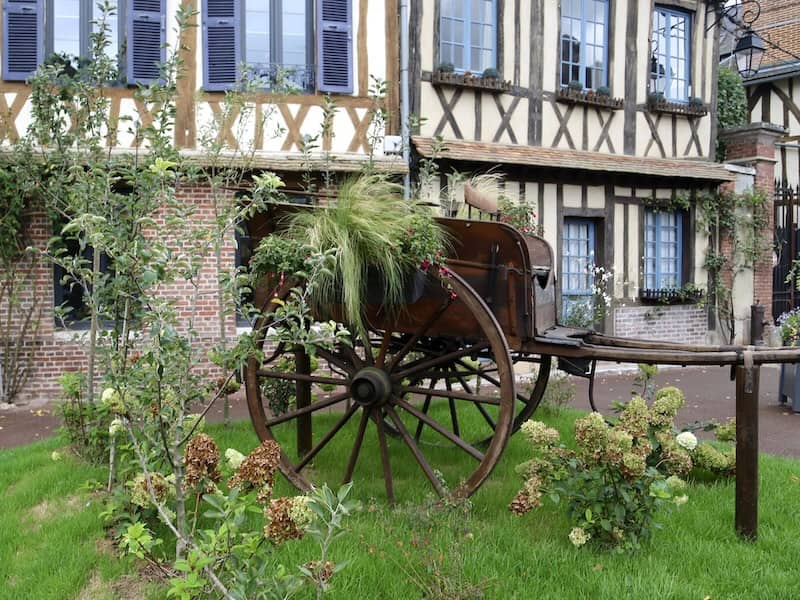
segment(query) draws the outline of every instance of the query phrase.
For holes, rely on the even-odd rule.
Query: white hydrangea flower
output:
[[[680,496],[675,496],[673,500],[676,506],[680,506],[686,504],[688,501],[688,496],[686,495],[682,495]]]
[[[695,435],[688,431],[684,431],[676,436],[676,442],[682,447],[690,451],[694,450],[697,447],[698,441]]]
[[[584,545],[591,538],[590,534],[586,532],[583,528],[579,527],[574,527],[571,531],[568,536],[571,542],[575,547],[579,547]]]
[[[232,448],[228,448],[225,452],[225,457],[228,465],[234,470],[238,469],[241,464],[245,459],[245,455],[236,450]]]
[[[109,426],[109,436],[113,438],[124,429],[123,421],[119,418],[115,418]]]

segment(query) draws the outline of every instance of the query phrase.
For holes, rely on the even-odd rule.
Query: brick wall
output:
[[[621,307],[614,310],[614,335],[622,337],[658,340],[688,344],[706,344],[707,324],[707,315],[706,310],[695,305],[649,305],[647,306]]]
[[[54,313],[54,286],[52,265],[43,260],[37,260],[31,279],[32,284],[23,295],[26,302],[37,301],[41,309],[38,330],[26,339],[25,348],[31,359],[31,373],[27,386],[15,402],[40,404],[58,398],[59,390],[58,377],[66,371],[85,370],[87,364],[88,332],[64,329],[56,325]],[[202,268],[197,289],[183,281],[162,287],[161,293],[174,300],[185,326],[192,315],[192,297],[197,294],[194,326],[200,337],[200,347],[209,348],[219,341],[220,307],[217,291],[217,272],[214,254],[207,256]],[[195,209],[193,223],[200,225],[212,222],[214,213],[210,190],[199,187],[185,187],[178,192],[178,197]],[[33,207],[28,211],[27,244],[43,249],[52,233],[46,213],[41,208]],[[235,247],[232,236],[222,248],[222,269],[227,270],[234,268]],[[236,319],[232,311],[228,311],[224,318],[228,338],[236,335]],[[213,367],[206,359],[201,359],[196,368],[207,370]]]
[[[800,0],[760,0],[761,12],[753,26],[756,32],[763,37],[768,39],[774,44],[796,55],[800,55]],[[796,60],[795,58],[767,43],[767,48],[764,59],[763,65],[773,64]]]

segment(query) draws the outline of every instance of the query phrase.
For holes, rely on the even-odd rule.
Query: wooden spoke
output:
[[[460,436],[455,400],[452,396],[448,400],[449,405],[452,428],[453,432],[456,436]],[[453,392],[449,376],[445,376],[445,384],[448,391]]]
[[[438,310],[434,311],[428,319],[427,319],[419,330],[415,332],[402,348],[394,355],[388,367],[387,371],[392,372],[407,354],[411,351],[421,338],[425,336],[432,325],[438,321],[444,313],[452,304],[452,299],[448,298]]]
[[[495,429],[496,425],[492,418],[486,410],[484,406],[477,402],[474,403],[474,404],[484,419],[493,430]],[[462,375],[457,373],[457,378],[459,378],[461,384],[467,393],[472,393],[470,387]]]
[[[434,397],[449,398],[465,400],[487,404],[500,406],[502,400],[496,396],[490,396],[466,393],[450,389],[446,390],[437,389],[431,395]],[[423,394],[429,394],[428,388],[422,388],[414,386],[396,386],[397,390],[402,393]]]
[[[384,332],[381,342],[378,355],[375,362],[375,366],[378,368],[383,368],[385,363],[386,354],[388,350],[392,336],[392,332],[391,328],[387,328]]]
[[[366,429],[370,419],[371,408],[367,407],[363,411],[359,426],[350,455],[343,480],[343,483],[347,483],[351,481],[364,437]]]
[[[423,413],[427,414],[431,403],[431,395],[430,393],[425,396],[422,411]],[[424,425],[424,421],[420,420],[417,426],[415,434],[415,438],[418,442],[421,437],[422,432]],[[435,389],[435,385],[438,379],[431,378],[430,383],[427,389],[431,390]]]
[[[330,398],[313,403],[309,406],[294,410],[268,420],[266,422],[267,427],[273,427],[280,424],[297,418],[303,415],[310,414],[317,411],[334,405],[351,397],[350,391],[347,391],[330,397]]]
[[[436,475],[420,450],[416,443],[411,437],[400,418],[391,406],[387,406],[386,410],[391,419],[422,470],[425,474],[438,494],[441,496],[445,495],[445,491]]]
[[[479,461],[483,460],[483,454],[458,436],[457,434],[452,433],[442,426],[434,419],[428,416],[424,411],[420,411],[412,405],[397,397],[395,404],[400,407],[423,423],[427,424],[438,433]]]
[[[260,369],[257,374],[262,377],[303,382],[322,384],[329,384],[347,386],[347,380],[339,378],[335,378],[311,375],[301,373],[272,370],[266,370]]]
[[[424,360],[418,361],[413,365],[392,373],[392,380],[397,381],[434,367],[450,364],[459,359],[474,353],[484,350],[489,347],[488,342],[481,342],[453,352],[437,356]]]
[[[389,452],[384,427],[385,427],[383,415],[379,413],[375,420],[377,424],[377,429],[381,460],[383,470],[385,486],[389,503],[394,505],[395,499],[393,481],[390,464]]]
[[[353,403],[347,410],[341,418],[337,422],[332,429],[328,431],[318,444],[311,449],[296,466],[297,471],[301,471],[327,444],[349,420],[358,409],[359,405]]]

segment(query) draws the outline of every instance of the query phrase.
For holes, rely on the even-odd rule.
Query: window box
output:
[[[642,303],[671,304],[692,304],[697,303],[702,300],[703,294],[702,290],[693,288],[689,289],[685,288],[670,288],[666,289],[641,289],[639,293],[639,298]]]
[[[647,107],[650,112],[661,113],[676,114],[691,117],[701,117],[708,114],[708,104],[696,104],[677,102],[671,102],[663,98],[658,98],[648,98]]]
[[[578,104],[594,106],[605,108],[612,110],[619,110],[623,108],[623,98],[614,98],[610,96],[597,94],[594,90],[581,91],[565,87],[558,90],[556,94],[556,101],[567,104]]]
[[[434,85],[446,85],[458,87],[465,87],[491,91],[492,92],[508,92],[511,88],[511,82],[502,80],[501,78],[489,78],[467,72],[462,74],[437,70],[432,73],[430,82]]]

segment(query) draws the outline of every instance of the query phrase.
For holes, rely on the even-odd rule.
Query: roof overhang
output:
[[[742,80],[745,86],[751,86],[763,83],[796,77],[800,76],[800,60],[768,65],[762,65],[758,72],[753,76]]]
[[[590,173],[608,173],[628,176],[632,178],[680,180],[697,184],[708,184],[734,180],[735,176],[721,164],[702,160],[680,160],[605,154],[594,152],[481,142],[449,141],[435,158],[445,160],[498,164],[520,167]],[[434,156],[434,138],[415,136],[412,141],[419,154],[428,159]]]

